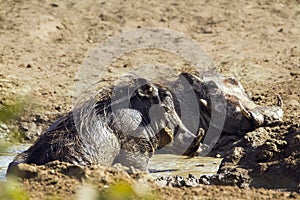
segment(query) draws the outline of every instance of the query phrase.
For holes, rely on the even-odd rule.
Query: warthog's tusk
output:
[[[278,94],[276,95],[277,99],[277,106],[279,106],[282,110],[283,106],[283,102],[281,96]]]
[[[207,107],[207,101],[205,99],[201,99],[199,100],[201,104],[205,107]]]
[[[240,108],[242,113],[247,119],[252,120],[253,118],[252,114],[243,106],[240,100],[238,101],[239,105]]]

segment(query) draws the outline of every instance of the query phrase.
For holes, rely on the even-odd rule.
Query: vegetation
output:
[[[27,193],[22,187],[16,180],[11,180],[9,181],[8,181],[0,183],[0,199],[11,200],[25,200],[29,199],[29,195]]]

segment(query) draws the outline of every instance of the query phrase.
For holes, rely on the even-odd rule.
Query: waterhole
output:
[[[221,158],[207,157],[202,157],[198,156],[190,158],[186,156],[181,156],[170,154],[158,154],[153,156],[150,160],[148,168],[151,177],[154,178],[172,176],[178,175],[180,176],[187,177],[189,173],[197,177],[204,175],[211,175],[216,173],[219,167],[222,160]]]
[[[6,172],[8,165],[13,159],[17,154],[22,152],[29,148],[30,144],[15,144],[6,149],[2,151],[0,151],[0,181],[2,181],[6,180]]]
[[[191,158],[185,156],[181,156],[170,154],[157,154],[152,157],[149,162],[148,171],[149,169],[149,174],[153,179],[164,176],[164,177],[169,176],[173,176],[177,175],[185,177],[189,174],[193,174],[195,176],[207,175],[211,175],[216,173],[218,169],[222,159],[218,158],[210,157],[202,157],[198,156]],[[6,180],[6,172],[8,165],[13,159],[16,155],[16,154],[24,151],[29,148],[30,144],[17,144],[12,146],[4,151],[0,152],[0,181]]]

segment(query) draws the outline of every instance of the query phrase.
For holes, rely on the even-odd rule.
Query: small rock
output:
[[[263,145],[267,139],[271,138],[270,137],[268,133],[265,128],[261,127],[251,132],[248,132],[244,137],[248,143],[249,142],[253,147],[257,147]]]
[[[160,177],[156,179],[155,182],[158,186],[162,187],[167,186],[168,182],[166,178],[164,177]]]
[[[241,147],[234,147],[231,157],[233,162],[236,163],[238,163],[242,157],[243,157],[245,153],[243,148]]]
[[[58,7],[59,5],[56,3],[51,3],[50,6],[54,7]]]
[[[205,175],[204,175],[200,177],[198,181],[200,184],[209,185],[210,185],[209,177]]]
[[[199,185],[199,180],[194,176],[190,174],[189,174],[187,179],[185,181],[185,186],[190,187],[195,187]]]
[[[183,177],[181,176],[175,176],[175,181],[174,179],[173,187],[180,187],[185,186],[185,181]]]

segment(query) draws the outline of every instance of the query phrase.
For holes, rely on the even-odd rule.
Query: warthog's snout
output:
[[[204,133],[203,129],[200,129],[196,135],[194,134],[184,127],[178,127],[178,128],[175,133],[175,136],[172,142],[168,145],[165,148],[170,151],[180,155],[195,156],[200,145],[200,141],[202,138]]]

